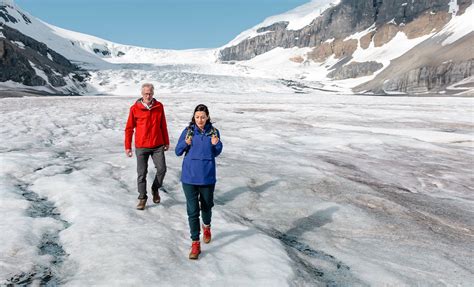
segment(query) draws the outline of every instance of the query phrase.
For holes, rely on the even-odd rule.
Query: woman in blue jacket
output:
[[[210,228],[213,204],[213,196],[216,180],[216,169],[215,158],[222,152],[223,146],[220,137],[219,131],[212,125],[208,109],[205,105],[201,104],[196,107],[191,121],[188,127],[183,130],[175,150],[177,156],[185,154],[182,166],[182,171],[181,180],[187,203],[187,211],[192,243],[191,251],[189,255],[189,259],[197,259],[201,252],[200,245],[200,225],[199,212],[201,211],[203,223],[203,241],[208,244],[211,240],[211,232]]]

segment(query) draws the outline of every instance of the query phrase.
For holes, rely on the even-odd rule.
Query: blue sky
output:
[[[241,32],[259,23],[267,17],[285,12],[310,1],[311,0],[154,0],[15,0],[16,4],[34,16],[59,27],[92,35],[120,43],[153,48],[180,49],[218,47],[227,43]]]

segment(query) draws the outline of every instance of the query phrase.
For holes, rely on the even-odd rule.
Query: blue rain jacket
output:
[[[192,125],[191,128],[193,135],[191,146],[186,145],[185,139],[188,132],[188,128],[184,129],[178,141],[175,151],[176,155],[181,156],[184,152],[185,155],[182,166],[181,180],[183,183],[197,185],[207,185],[216,183],[216,169],[215,158],[222,152],[223,146],[222,142],[220,138],[220,134],[217,129],[213,128],[211,124],[206,124],[202,133],[196,125]],[[219,142],[215,145],[212,146],[211,139],[214,130],[219,138]]]

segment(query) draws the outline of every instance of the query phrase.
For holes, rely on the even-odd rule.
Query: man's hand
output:
[[[125,152],[127,157],[132,157],[132,150],[130,149],[126,149]]]
[[[164,145],[164,151],[170,150],[169,149],[169,145]]]
[[[211,141],[212,145],[216,145],[219,141],[219,138],[216,136],[212,136]]]

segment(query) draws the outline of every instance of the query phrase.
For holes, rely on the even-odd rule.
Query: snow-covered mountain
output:
[[[45,78],[43,86],[35,82],[18,80],[21,76],[11,77],[5,71],[12,68],[3,59],[0,63],[0,89],[20,89],[24,88],[62,93],[73,91],[84,94],[103,94],[134,95],[143,81],[156,82],[160,92],[202,92],[219,93],[224,90],[233,93],[268,92],[272,93],[307,92],[324,90],[342,93],[364,92],[373,93],[429,93],[472,94],[474,89],[472,44],[474,35],[472,19],[474,12],[472,1],[461,0],[413,1],[406,3],[400,0],[377,1],[327,0],[310,2],[286,13],[270,17],[258,25],[242,33],[226,45],[215,49],[198,49],[181,51],[145,48],[119,44],[92,36],[59,28],[35,18],[16,5],[13,0],[0,0],[0,24],[16,30],[21,34],[42,43],[87,73],[85,83],[76,81],[71,75],[65,75],[66,86],[54,86],[49,78]],[[36,63],[36,67],[26,67],[29,72],[43,78],[49,68],[40,66]],[[0,34],[0,42],[13,42],[6,35]],[[20,42],[20,46],[31,47]]]
[[[230,67],[222,67],[216,74],[215,67],[206,67],[206,65],[219,66],[214,64],[216,60],[215,51],[211,49],[204,50],[200,49],[181,51],[143,48],[118,44],[92,36],[60,28],[46,23],[30,15],[15,4],[13,0],[0,0],[0,24],[14,30],[18,33],[42,43],[48,49],[54,51],[68,59],[71,63],[90,72],[86,88],[76,92],[94,94],[135,94],[138,89],[139,81],[148,80],[156,82],[160,78],[161,90],[172,90],[176,87],[180,87],[184,90],[192,90],[196,88],[195,78],[203,78],[202,83],[225,80],[226,75],[233,75]],[[28,89],[61,93],[70,86],[60,89],[54,89],[46,79],[44,85],[33,82],[16,81],[12,78],[6,82],[1,77],[0,87],[15,89]],[[14,68],[3,60],[0,64],[0,70],[2,74]],[[0,42],[10,41],[9,34],[1,33]],[[18,43],[23,47],[35,49],[26,43]],[[207,73],[215,74],[215,78],[208,78]],[[41,67],[39,74],[46,69]],[[257,86],[256,80],[252,87]],[[210,86],[206,84],[203,89]],[[32,66],[30,70],[35,71]],[[188,84],[182,86],[183,82]],[[208,90],[212,91],[212,87]]]
[[[2,60],[0,76],[0,81],[5,82],[11,85],[20,85],[42,87],[46,92],[59,91],[66,93],[73,93],[81,90],[86,86],[85,82],[89,74],[70,62],[69,60],[49,48],[43,43],[37,41],[4,24],[0,23],[0,56]]]
[[[473,93],[474,83],[473,74],[474,46],[474,9],[471,0],[458,0],[416,1],[394,0],[380,1],[364,0],[314,1],[281,15],[270,17],[260,24],[242,33],[220,50],[220,60],[225,61],[239,61],[249,63],[253,67],[276,71],[286,66],[294,67],[294,75],[302,79],[314,81],[332,81],[340,85],[346,84],[356,91],[424,93],[429,92]]]

